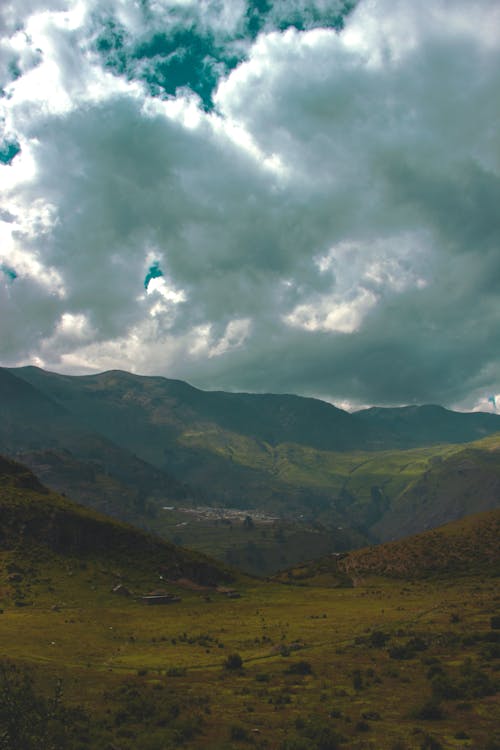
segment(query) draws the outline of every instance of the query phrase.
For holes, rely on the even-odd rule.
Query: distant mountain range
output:
[[[168,441],[200,426],[218,428],[271,444],[294,443],[330,451],[403,449],[447,442],[456,443],[469,442],[500,431],[500,416],[496,414],[455,412],[433,405],[387,408],[375,407],[352,414],[320,400],[292,395],[257,394],[202,391],[181,381],[157,377],[139,376],[120,371],[112,371],[90,376],[69,376],[46,372],[34,366],[2,370],[38,389],[39,393],[50,399],[54,407],[78,418],[80,424],[102,434],[133,451],[143,459],[161,467],[164,463]]]
[[[319,400],[290,395],[205,392],[180,381],[113,371],[91,376],[66,376],[31,367],[0,369],[0,452],[25,462],[43,482],[85,504],[137,524],[160,530],[161,506],[201,504],[264,510],[291,518],[302,518],[335,529],[355,529],[357,539],[379,541],[414,533],[476,511],[500,506],[500,415],[454,412],[439,406],[376,407],[351,414]]]

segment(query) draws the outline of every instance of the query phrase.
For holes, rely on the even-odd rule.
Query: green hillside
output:
[[[422,530],[471,513],[498,507],[500,500],[500,434],[466,445],[444,445],[396,451],[334,453],[297,445],[286,444],[271,446],[237,435],[215,430],[211,432],[190,432],[182,435],[182,442],[195,449],[213,452],[218,459],[222,457],[234,467],[240,467],[249,472],[249,483],[260,499],[256,506],[276,511],[301,513],[330,525],[354,526],[377,539],[388,539]],[[227,482],[225,492],[230,493],[231,473],[209,478],[215,487]]]
[[[330,582],[337,585],[358,585],[363,578],[384,577],[414,580],[429,578],[446,578],[451,575],[494,577],[500,576],[500,509],[470,516],[434,529],[396,541],[364,548],[339,555],[334,555],[310,562],[278,575],[278,579],[286,581]]]
[[[460,414],[435,406],[369,409],[353,415],[317,400],[290,396],[214,393],[200,391],[182,382],[115,371],[84,377],[64,376],[29,367],[0,371],[0,451],[27,464],[45,484],[85,504],[235,565],[248,572],[265,575],[316,556],[412,534],[500,504],[500,431],[469,444],[462,441],[499,429],[500,417],[490,414]],[[255,523],[244,530],[216,509],[239,509]],[[197,511],[193,516],[182,515],[187,508]],[[437,442],[440,436],[452,442]]]
[[[72,601],[81,593],[82,577],[87,597],[93,590],[109,593],[110,587],[119,583],[131,587],[137,592],[157,587],[161,580],[185,578],[200,584],[212,585],[232,581],[233,575],[228,569],[197,553],[188,551],[70,501],[46,489],[28,469],[17,463],[0,456],[0,542],[5,573],[2,582],[2,599],[7,605],[42,604],[56,594]],[[57,584],[50,571],[54,565],[57,572]],[[129,555],[133,549],[134,563],[130,565]],[[11,567],[16,575],[7,575]]]

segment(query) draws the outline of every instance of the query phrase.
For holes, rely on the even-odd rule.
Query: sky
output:
[[[106,0],[3,0],[0,9],[0,365],[34,364],[60,373],[83,374],[113,369],[184,379],[201,388],[262,392],[285,392],[320,397],[350,409],[373,404],[439,403],[456,408],[495,411],[500,387],[500,4],[495,0]]]

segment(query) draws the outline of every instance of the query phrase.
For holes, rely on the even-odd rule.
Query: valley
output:
[[[263,582],[90,511],[46,490],[23,466],[3,459],[0,466],[0,505],[2,536],[0,558],[0,647],[4,657],[0,666],[0,726],[18,742],[5,747],[110,750],[167,750],[177,748],[219,750],[250,747],[272,750],[332,750],[498,749],[500,631],[499,548],[500,511],[491,511],[400,542],[334,556],[293,568]],[[169,592],[171,604],[149,607],[141,597],[150,592]]]
[[[0,451],[29,466],[44,484],[90,507],[216,557],[251,574],[267,575],[305,560],[419,532],[473,513],[497,507],[500,501],[500,416],[493,414],[463,414],[432,406],[370,409],[351,414],[319,400],[283,395],[203,392],[182,382],[115,371],[89,376],[64,376],[29,367],[12,369],[0,368]],[[188,516],[192,508],[222,508],[228,517],[251,518],[254,525],[243,529],[239,522],[226,523],[205,513]],[[274,519],[271,525],[258,520],[262,514]],[[162,510],[174,506],[176,514]]]

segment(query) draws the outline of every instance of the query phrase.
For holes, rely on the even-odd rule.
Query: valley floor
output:
[[[24,606],[15,606],[6,584],[1,591],[5,608],[0,616],[0,650],[12,664],[32,670],[35,687],[42,693],[52,693],[56,679],[62,679],[63,700],[68,707],[82,706],[84,718],[76,719],[74,738],[59,747],[99,750],[161,750],[183,747],[193,750],[217,750],[244,747],[272,750],[322,750],[370,748],[374,750],[457,749],[493,750],[500,747],[500,629],[500,594],[497,579],[466,578],[412,582],[369,580],[354,588],[291,585],[247,579],[237,585],[239,598],[229,598],[227,593],[168,586],[183,601],[165,606],[148,607],[133,596],[112,595],[108,572],[68,567],[64,574],[39,566]],[[4,671],[0,687],[3,699],[16,689]]]

